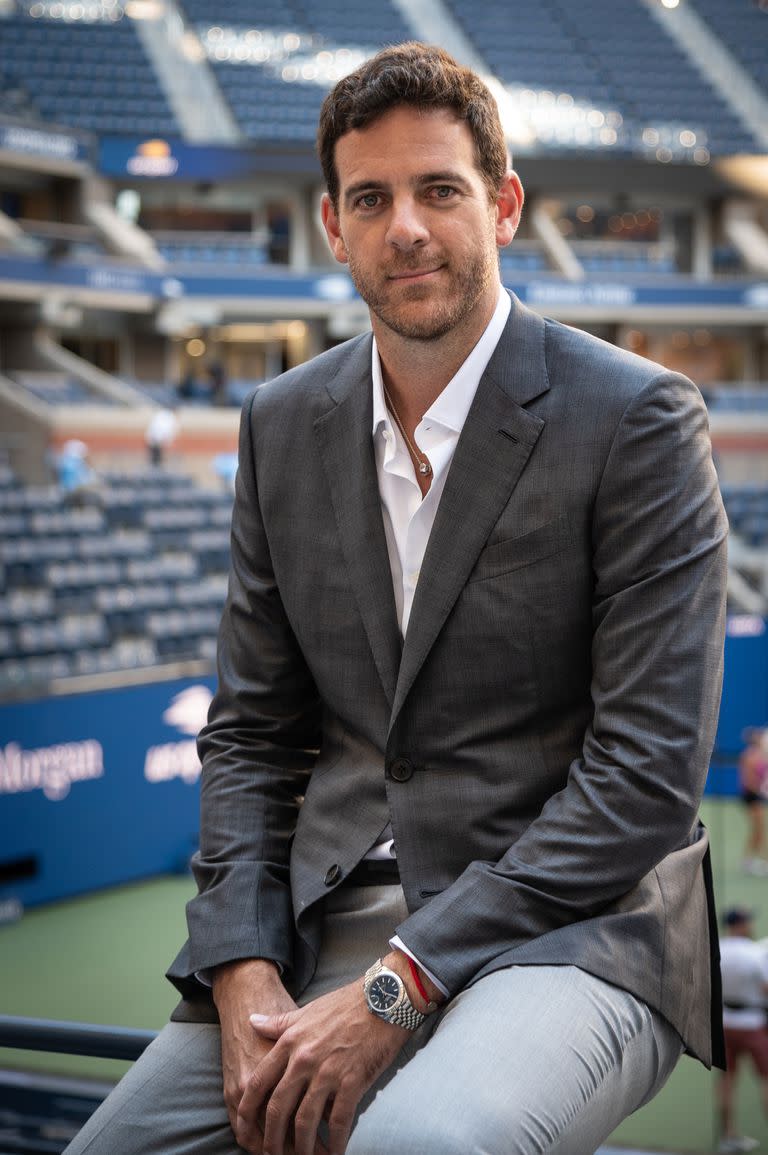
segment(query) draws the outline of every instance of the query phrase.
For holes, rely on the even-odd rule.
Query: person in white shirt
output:
[[[738,1073],[743,1059],[750,1059],[761,1082],[764,1108],[768,1118],[768,951],[764,945],[753,941],[753,912],[741,907],[734,907],[726,911],[723,919],[727,933],[721,944],[721,965],[723,1000],[723,1013],[727,1067],[720,1077],[719,1092],[721,1135],[719,1151],[724,1153],[749,1151],[761,1145],[757,1140],[737,1133],[735,1115],[735,1095]]]
[[[146,428],[145,437],[148,453],[149,463],[153,466],[161,466],[164,461],[166,451],[176,439],[179,429],[179,421],[173,410],[164,406],[155,410]]]

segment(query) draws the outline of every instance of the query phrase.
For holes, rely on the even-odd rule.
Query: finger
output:
[[[306,1084],[304,1080],[286,1076],[280,1082],[270,1097],[264,1113],[263,1146],[265,1155],[287,1155],[287,1139],[290,1127],[305,1090]]]
[[[313,1087],[305,1093],[304,1097],[295,1113],[294,1120],[295,1155],[315,1155],[319,1141],[318,1129],[323,1118],[328,1100],[328,1090]]]
[[[350,1094],[340,1088],[333,1103],[328,1120],[328,1131],[329,1135],[328,1150],[331,1155],[344,1155],[354,1122],[359,1097],[357,1093]]]
[[[230,1125],[233,1133],[236,1137],[237,1133],[238,1124],[237,1109],[232,1107],[227,1107],[227,1111]]]
[[[248,1142],[261,1142],[264,1124],[265,1110],[272,1092],[279,1082],[285,1070],[287,1059],[278,1048],[273,1048],[261,1061],[246,1081],[236,1112],[235,1124],[233,1128],[239,1143],[248,1149]]]
[[[256,1032],[261,1036],[275,1040],[279,1039],[292,1023],[293,1019],[292,1013],[269,1016],[254,1013],[249,1016],[249,1021]]]

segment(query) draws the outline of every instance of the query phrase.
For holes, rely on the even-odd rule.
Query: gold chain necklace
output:
[[[406,443],[408,449],[417,467],[420,474],[424,476],[428,476],[432,473],[431,465],[424,455],[419,452],[412,442],[407,433],[392,400],[392,399],[385,385],[382,386],[389,409]]]

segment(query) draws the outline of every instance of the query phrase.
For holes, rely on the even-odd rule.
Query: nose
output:
[[[429,232],[423,219],[423,215],[417,203],[413,197],[409,196],[396,199],[393,203],[385,240],[393,247],[401,251],[407,251],[426,244],[429,239]]]

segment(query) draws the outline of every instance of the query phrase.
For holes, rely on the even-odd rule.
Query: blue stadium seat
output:
[[[179,128],[131,20],[127,18],[108,23],[66,22],[62,20],[33,19],[17,10],[13,15],[0,16],[0,74],[9,82],[21,83],[33,94],[36,109],[45,120],[99,133],[121,132],[165,135],[178,134]]]
[[[757,142],[674,41],[668,36],[639,0],[625,0],[618,17],[615,0],[585,0],[576,7],[567,0],[549,0],[545,6],[536,0],[525,0],[515,5],[514,20],[500,20],[496,8],[481,9],[471,0],[446,0],[449,8],[496,75],[508,86],[568,94],[576,100],[620,113],[624,121],[620,134],[628,146],[637,148],[644,126],[672,125],[706,134],[706,146],[713,155],[761,151]],[[748,4],[722,4],[720,0],[696,0],[724,10],[747,8]],[[763,25],[761,47],[765,59],[765,30]]]

